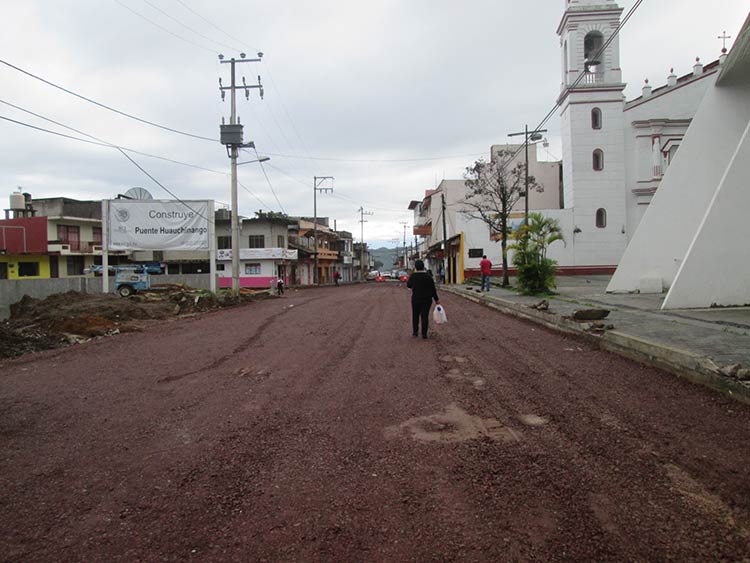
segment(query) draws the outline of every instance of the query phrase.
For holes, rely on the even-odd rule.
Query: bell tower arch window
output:
[[[601,75],[604,71],[604,67],[603,63],[604,53],[599,53],[604,43],[604,37],[602,33],[598,31],[591,31],[584,37],[584,66],[586,70],[597,75]]]
[[[602,128],[602,111],[598,108],[593,108],[591,111],[591,128],[597,130]]]
[[[592,168],[596,171],[600,171],[604,169],[604,155],[602,149],[595,149],[592,154]]]

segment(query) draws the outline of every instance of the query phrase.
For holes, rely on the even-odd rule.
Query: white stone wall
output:
[[[736,218],[737,229],[733,232],[731,228],[717,229],[717,221],[728,227],[734,213],[748,210],[747,197],[741,198],[742,190],[747,194],[747,179],[750,175],[750,162],[744,149],[737,151],[750,119],[750,86],[732,88],[710,87],[672,164],[667,170],[656,193],[624,255],[607,291],[639,291],[644,282],[653,279],[660,280],[663,287],[670,288],[692,244],[698,253],[682,278],[682,283],[704,289],[697,294],[705,294],[705,289],[722,284],[728,278],[747,287],[749,261],[744,258],[750,245],[744,219]],[[698,229],[707,222],[705,239],[696,241]],[[706,211],[715,205],[718,212],[709,220]],[[686,298],[673,306],[690,306]],[[718,188],[728,180],[729,184],[717,194]],[[732,199],[732,205],[726,205],[727,193]],[[722,274],[731,262],[731,273]],[[715,261],[720,257],[725,263]]]

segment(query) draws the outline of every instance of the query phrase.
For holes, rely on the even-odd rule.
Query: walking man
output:
[[[489,292],[490,288],[490,280],[492,264],[485,254],[480,262],[481,276],[481,290]]]
[[[418,337],[419,333],[419,325],[421,319],[421,334],[424,339],[428,339],[428,325],[430,309],[433,299],[437,305],[439,302],[433,278],[426,273],[423,260],[415,260],[415,271],[411,274],[407,282],[407,287],[412,289],[412,294],[411,302],[412,306],[412,319],[413,337]]]

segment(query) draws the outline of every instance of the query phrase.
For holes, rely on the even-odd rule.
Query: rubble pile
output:
[[[30,352],[49,349],[125,332],[141,330],[150,322],[199,313],[219,308],[235,305],[239,302],[229,293],[213,294],[207,291],[172,284],[168,286],[155,287],[154,291],[144,292],[125,298],[110,294],[90,294],[73,291],[52,295],[44,299],[36,299],[26,295],[21,300],[10,307],[10,320],[0,322],[0,358],[14,357]],[[270,297],[268,291],[252,291],[242,290],[240,302],[254,301]]]

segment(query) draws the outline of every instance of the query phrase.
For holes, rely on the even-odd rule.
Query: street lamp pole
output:
[[[524,135],[525,163],[525,188],[524,197],[525,201],[524,222],[524,226],[528,227],[529,201],[529,160],[528,155],[529,141],[537,141],[543,138],[541,134],[548,131],[545,129],[539,129],[529,132],[528,125],[525,125],[525,130],[522,132],[512,133],[507,136],[511,137],[520,135]]]
[[[326,192],[333,192],[333,187],[328,188],[324,187],[319,187],[319,182],[330,179],[332,182],[334,178],[333,176],[321,176],[323,177],[314,176],[314,260],[313,285],[319,285],[318,262],[318,250],[317,227],[317,191]]]

